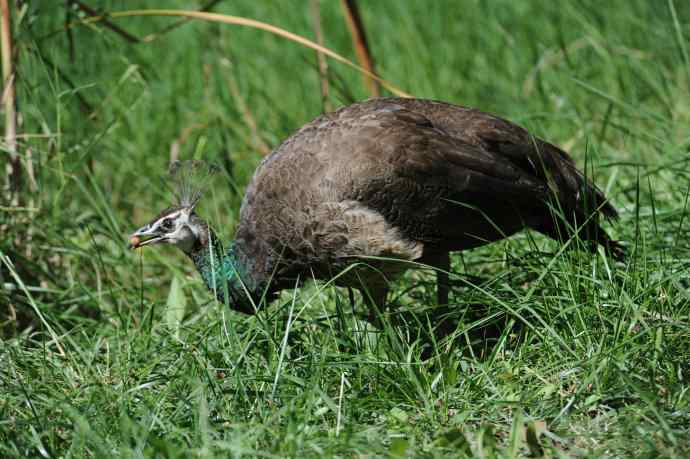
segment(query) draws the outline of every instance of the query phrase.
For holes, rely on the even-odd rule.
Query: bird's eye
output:
[[[172,229],[173,227],[173,223],[171,219],[166,219],[162,221],[160,225],[162,229],[167,231]]]

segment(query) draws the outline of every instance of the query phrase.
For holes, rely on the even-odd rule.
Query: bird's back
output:
[[[420,259],[427,253],[461,250],[503,238],[527,226],[540,230],[551,218],[549,201],[557,202],[565,214],[587,215],[587,205],[599,208],[604,215],[613,217],[616,213],[598,190],[582,176],[566,153],[551,144],[531,136],[524,129],[500,118],[476,110],[428,100],[387,98],[357,103],[317,118],[293,134],[261,163],[249,186],[242,206],[237,239],[267,270],[273,269],[278,258],[291,260],[297,265],[314,267],[357,256],[389,256],[407,259]]]

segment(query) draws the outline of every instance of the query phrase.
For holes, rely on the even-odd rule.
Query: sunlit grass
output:
[[[261,157],[261,145],[276,146],[295,129],[319,114],[322,106],[315,52],[261,31],[191,22],[149,43],[130,44],[99,24],[73,29],[74,60],[66,33],[49,34],[64,27],[64,1],[39,9],[32,3],[19,31],[18,92],[23,147],[32,147],[39,185],[31,210],[2,208],[2,260],[1,276],[0,305],[0,456],[327,457],[392,457],[524,456],[543,452],[550,457],[688,456],[689,294],[690,72],[687,64],[690,10],[683,2],[360,2],[379,74],[407,92],[496,112],[567,148],[621,210],[621,222],[607,227],[615,238],[626,242],[630,255],[625,263],[566,249],[531,232],[454,257],[450,316],[459,323],[452,338],[434,343],[429,362],[421,359],[435,297],[432,274],[416,270],[395,284],[389,298],[396,306],[378,331],[359,319],[346,292],[324,283],[289,291],[255,317],[237,315],[214,301],[184,256],[169,248],[129,253],[125,236],[171,202],[164,178],[171,154],[208,159],[224,166],[199,209],[226,242],[233,236],[243,191]],[[223,1],[215,11],[259,20],[313,38],[307,3]],[[337,2],[321,2],[325,45],[350,59],[355,59]],[[359,74],[345,66],[331,65],[331,96],[336,106],[368,97]],[[175,0],[165,2],[92,1],[102,11],[136,8],[195,8],[194,2]],[[142,38],[170,23],[161,17],[116,19],[126,31]]]

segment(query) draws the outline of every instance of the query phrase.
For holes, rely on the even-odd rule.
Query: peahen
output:
[[[276,293],[310,279],[336,279],[336,284],[361,290],[372,315],[385,304],[389,283],[411,266],[421,264],[437,268],[438,303],[447,304],[449,252],[464,250],[502,239],[528,227],[562,242],[573,236],[574,230],[593,252],[599,244],[615,259],[623,258],[623,247],[609,237],[599,225],[599,215],[614,220],[618,213],[596,186],[587,180],[564,151],[504,119],[474,109],[423,99],[379,98],[354,104],[321,116],[299,129],[262,161],[246,191],[235,238],[226,248],[194,209],[202,193],[189,177],[195,176],[196,163],[181,164],[176,174],[178,185],[177,202],[131,236],[130,245],[134,248],[161,243],[176,245],[192,259],[205,282],[219,300],[244,313],[254,314],[262,299],[270,301]]]

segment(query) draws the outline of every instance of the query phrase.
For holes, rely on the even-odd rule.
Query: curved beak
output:
[[[148,245],[156,244],[165,240],[165,235],[161,233],[157,230],[152,228],[151,225],[146,225],[133,233],[129,238],[128,249],[136,249]]]

